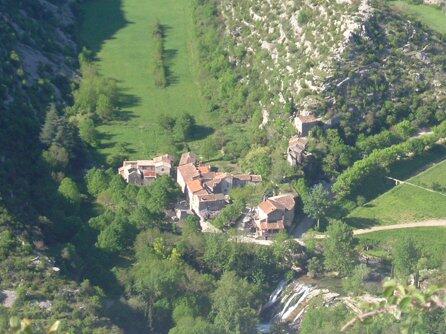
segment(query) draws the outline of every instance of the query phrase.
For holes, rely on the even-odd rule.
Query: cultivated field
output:
[[[102,145],[100,152],[106,154],[112,153],[117,143],[128,144],[132,157],[139,158],[159,152],[169,151],[169,133],[165,133],[157,124],[158,117],[163,114],[174,116],[187,112],[195,116],[198,124],[207,127],[213,127],[197,82],[198,70],[198,56],[195,43],[191,0],[94,0],[85,2],[83,8],[85,13],[84,22],[80,32],[80,38],[87,47],[96,52],[101,73],[105,76],[117,79],[123,95],[121,119],[99,127]],[[153,75],[153,60],[154,44],[152,28],[157,19],[164,28],[165,34],[165,53],[168,76],[168,85],[165,89],[155,87]],[[212,131],[208,128],[207,133]]]
[[[443,195],[419,188],[413,185],[405,184],[399,185],[363,206],[356,209],[347,217],[348,222],[355,227],[362,228],[377,225],[384,225],[408,222],[416,222],[431,219],[435,219],[446,218],[446,163],[446,159],[414,177],[405,181],[430,189],[434,189],[441,193],[445,194]]]
[[[421,4],[419,5],[411,4],[405,1],[392,1],[392,5],[396,10],[401,11],[413,16],[431,28],[441,33],[446,34],[446,13],[440,9],[433,6],[425,5]]]

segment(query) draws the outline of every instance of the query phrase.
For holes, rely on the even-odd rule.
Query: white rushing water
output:
[[[281,281],[275,290],[271,294],[267,303],[262,307],[263,323],[257,326],[257,330],[259,333],[266,334],[271,333],[272,327],[277,323],[285,324],[290,327],[290,331],[298,332],[298,325],[299,325],[306,308],[310,300],[319,295],[327,295],[333,296],[338,294],[330,294],[328,290],[320,289],[313,285],[302,282],[298,279],[288,284],[284,281]]]

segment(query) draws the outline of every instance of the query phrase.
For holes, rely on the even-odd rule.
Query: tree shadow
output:
[[[194,129],[193,134],[190,138],[190,140],[200,140],[205,138],[211,135],[215,132],[215,129],[212,128],[207,126],[201,125],[195,125]]]
[[[169,49],[164,51],[164,64],[165,69],[167,86],[171,86],[178,83],[179,81],[179,76],[174,73],[171,68],[173,63],[174,58],[177,56],[178,50],[174,49]]]
[[[355,228],[362,228],[360,229],[369,228],[375,226],[377,226],[379,223],[377,219],[370,218],[356,217],[347,217],[345,218],[344,219],[345,223]]]
[[[83,21],[82,27],[80,30],[80,37],[82,45],[83,45],[95,53],[99,52],[102,46],[105,41],[113,39],[116,32],[128,25],[134,23],[126,20],[122,8],[122,0],[96,0],[94,1],[87,2],[82,6],[81,10]]]
[[[165,70],[167,86],[170,86],[178,83],[179,79],[178,75],[175,75],[171,68],[172,68],[173,62],[178,54],[178,50],[176,49],[163,49],[163,53],[162,58],[163,56],[164,70]],[[167,38],[172,27],[168,25],[162,24],[161,26],[162,36],[164,44],[165,44]]]

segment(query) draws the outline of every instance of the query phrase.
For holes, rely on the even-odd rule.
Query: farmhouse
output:
[[[256,184],[262,181],[261,176],[248,174],[234,174],[218,172],[213,171],[210,165],[203,164],[199,163],[197,157],[191,153],[184,153],[180,160],[185,164],[180,164],[177,170],[177,181],[183,193],[185,193],[189,203],[190,209],[202,219],[206,219],[216,214],[228,204],[229,200],[228,194],[232,188],[241,187],[250,184]]]
[[[165,175],[170,175],[172,170],[173,161],[173,157],[168,154],[156,157],[151,160],[144,160],[124,161],[122,166],[118,168],[118,173],[122,176],[127,183],[139,186],[143,186],[148,184],[155,180],[158,176]]]
[[[304,116],[302,115],[298,115],[294,120],[294,124],[300,135],[304,137],[308,136],[309,133],[311,129],[318,125],[321,122],[313,115]]]
[[[294,136],[290,139],[288,148],[287,153],[287,160],[288,162],[291,166],[295,166],[304,162],[306,157],[309,155],[306,151],[308,141],[306,137],[301,137],[297,135],[298,136]]]
[[[295,196],[292,194],[284,194],[272,197],[271,197],[262,202],[256,207],[255,220],[257,235],[266,237],[271,233],[276,233],[284,230],[286,226],[290,226],[292,223],[294,218],[295,204]]]

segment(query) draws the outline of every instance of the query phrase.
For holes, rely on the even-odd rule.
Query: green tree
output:
[[[325,188],[322,184],[318,184],[311,189],[306,196],[303,196],[304,207],[303,209],[306,214],[312,218],[317,220],[317,228],[320,229],[320,220],[324,218],[332,204],[329,191],[325,189]]]
[[[342,286],[344,290],[347,294],[356,295],[360,294],[363,290],[364,285],[364,281],[370,273],[370,269],[364,264],[359,264],[361,265],[356,266],[353,271],[351,276],[343,278],[342,282]]]
[[[93,168],[87,171],[85,178],[88,191],[91,195],[96,196],[107,189],[108,187],[108,181],[109,183],[108,177],[105,171],[101,169],[95,168]]]
[[[193,116],[187,113],[181,115],[176,119],[174,128],[173,129],[173,134],[175,138],[178,142],[182,142],[187,140],[191,138],[195,129],[196,122]]]
[[[52,143],[56,135],[59,120],[59,116],[55,105],[51,104],[46,114],[45,121],[40,133],[40,139],[42,143],[48,146]]]
[[[132,275],[134,283],[134,288],[143,300],[145,312],[149,327],[152,332],[156,332],[157,322],[157,313],[156,304],[160,299],[164,299],[170,302],[181,294],[181,286],[186,280],[183,269],[175,262],[167,260],[163,260],[153,257],[147,256],[136,264],[132,271]]]
[[[271,162],[272,164],[271,155],[271,150],[267,147],[259,147],[250,150],[242,162],[242,167],[245,171],[250,172],[261,175],[262,177],[267,178],[270,176],[271,170]]]
[[[9,230],[4,230],[0,232],[0,259],[6,257],[16,244],[16,239],[13,233]]]
[[[352,228],[346,224],[340,221],[332,221],[329,225],[327,230],[326,237],[323,242],[325,259],[324,264],[327,269],[339,272],[340,276],[346,276],[351,273],[357,260],[357,255],[355,251],[355,241]]]
[[[52,144],[49,148],[49,149],[42,152],[42,156],[45,162],[47,162],[52,168],[57,169],[62,169],[66,168],[68,164],[70,159],[68,151],[63,147],[57,144]]]
[[[92,146],[93,147],[97,147],[99,143],[98,136],[98,132],[95,127],[94,121],[90,118],[83,118],[79,123],[78,127],[79,129],[80,138],[86,143]]]
[[[134,232],[133,228],[126,219],[116,218],[106,226],[100,233],[98,237],[97,244],[99,248],[106,250],[110,252],[121,252],[125,250],[130,245],[132,240],[134,237]]]
[[[110,97],[104,94],[100,94],[98,97],[97,102],[95,113],[104,121],[109,120],[113,117],[114,113],[114,107],[112,101]]]
[[[76,206],[80,205],[82,199],[81,194],[76,183],[71,179],[67,177],[65,177],[61,182],[58,189],[59,193],[68,201]]]
[[[222,276],[218,283],[215,291],[212,295],[213,304],[212,305],[212,310],[215,315],[215,324],[225,330],[226,333],[245,334],[256,333],[256,325],[258,321],[257,314],[255,308],[255,292],[252,286],[246,280],[238,278],[234,272],[225,272]]]
[[[421,256],[420,252],[412,238],[400,238],[397,242],[394,248],[393,257],[393,264],[395,276],[401,279],[407,279],[408,276],[412,274],[417,274],[417,266]]]
[[[169,332],[169,334],[211,334],[209,333],[216,334],[222,334],[225,333],[215,325],[208,322],[202,318],[198,317],[199,318],[187,317],[183,317],[177,322],[175,326]]]

